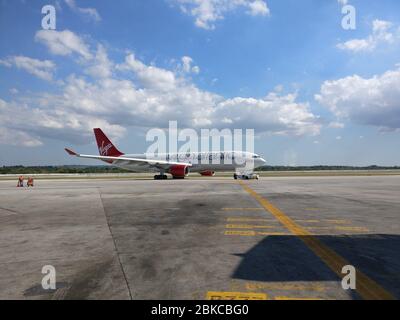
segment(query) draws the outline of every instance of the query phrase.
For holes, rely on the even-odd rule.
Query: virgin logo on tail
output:
[[[99,152],[101,156],[107,156],[108,154],[108,150],[112,148],[113,145],[110,142],[108,145],[104,146],[104,145],[105,142],[103,140],[100,148],[99,146]]]

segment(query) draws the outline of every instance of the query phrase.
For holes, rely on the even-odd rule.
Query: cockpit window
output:
[[[262,158],[258,155],[253,155],[254,160],[255,159],[257,159]]]

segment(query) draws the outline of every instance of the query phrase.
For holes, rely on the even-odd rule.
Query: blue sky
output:
[[[91,131],[92,126],[100,126],[117,141],[119,148],[127,152],[145,152],[149,144],[143,136],[150,128],[167,126],[169,120],[177,120],[180,128],[254,128],[256,132],[256,151],[264,156],[270,164],[285,165],[339,164],[358,165],[400,165],[400,3],[395,0],[369,1],[346,1],[356,9],[357,26],[355,30],[344,30],[341,25],[343,0],[203,0],[184,0],[112,1],[18,1],[0,0],[0,165],[72,164],[85,163],[68,157],[63,150],[66,145],[87,153],[96,151]],[[41,30],[42,7],[47,4],[55,5],[57,22],[55,31]]]

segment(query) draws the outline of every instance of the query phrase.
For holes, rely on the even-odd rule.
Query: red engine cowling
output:
[[[204,171],[199,173],[203,176],[208,176],[210,177],[215,176],[215,172],[213,171]]]
[[[189,173],[189,167],[184,165],[174,165],[169,168],[169,172],[173,177],[174,178],[178,178],[182,179],[188,175]]]

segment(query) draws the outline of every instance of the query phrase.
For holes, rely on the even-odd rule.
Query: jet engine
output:
[[[199,173],[203,176],[208,176],[210,177],[215,176],[215,172],[213,171],[204,171]]]
[[[169,168],[169,172],[173,177],[175,179],[184,179],[189,173],[189,167],[185,165],[174,165]]]

